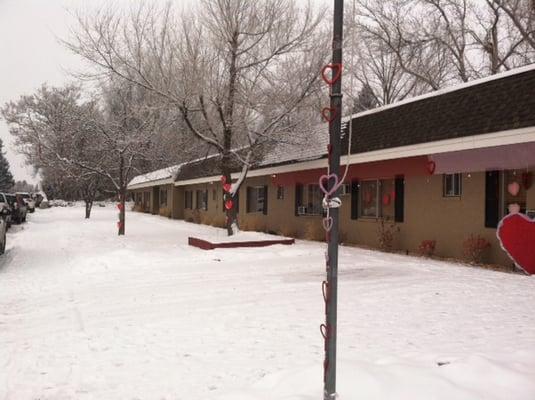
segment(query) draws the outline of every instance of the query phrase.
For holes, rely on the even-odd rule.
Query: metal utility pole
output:
[[[324,284],[324,294],[326,305],[326,323],[324,327],[325,346],[324,383],[324,400],[333,400],[336,395],[336,366],[337,322],[337,302],[338,268],[339,220],[339,208],[329,208],[329,215],[332,219],[332,226],[328,235],[327,280]],[[330,174],[340,175],[341,137],[342,99],[342,55],[343,33],[343,0],[334,0],[334,8],[332,54],[331,71],[333,76],[338,75],[337,79],[332,78],[332,84],[330,90],[330,109],[332,113],[332,119],[329,125],[330,144],[328,149],[329,157],[329,168]],[[339,182],[329,179],[329,190],[333,189]],[[337,197],[339,189],[333,195]]]

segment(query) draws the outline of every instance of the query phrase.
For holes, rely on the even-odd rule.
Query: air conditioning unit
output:
[[[298,206],[298,207],[297,211],[298,215],[306,215],[306,207],[304,206]]]
[[[340,188],[340,194],[341,196],[345,195],[349,195],[351,192],[351,188],[350,184],[346,183],[348,184],[342,184]]]

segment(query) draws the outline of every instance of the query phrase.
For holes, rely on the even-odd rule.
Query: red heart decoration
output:
[[[510,183],[509,182],[507,189],[510,195],[511,194],[513,196],[517,196],[520,190],[520,184],[519,186],[518,182],[515,181]]]
[[[337,113],[335,108],[326,107],[322,109],[321,113],[322,117],[326,122],[331,123],[336,117]]]
[[[436,163],[434,161],[430,160],[427,164],[427,170],[430,175],[433,175],[436,169]]]
[[[118,209],[121,210],[123,209],[123,207],[122,203],[118,203],[117,206]]]
[[[225,203],[225,207],[228,211],[229,210],[233,208],[233,201],[231,200],[227,200]]]
[[[231,188],[231,184],[227,183],[226,182],[223,186],[223,190],[228,193],[229,191],[230,193]]]
[[[333,222],[333,218],[331,217],[327,217],[323,219],[322,222],[324,230],[328,232],[332,229]]]
[[[221,176],[221,178],[220,179],[223,184],[227,183],[226,182],[226,177],[225,176]]]
[[[342,64],[327,64],[322,68],[321,73],[323,80],[330,86],[331,86],[340,78],[342,70]],[[331,72],[331,76],[330,78],[327,74],[329,70]]]
[[[503,218],[499,224],[497,231],[497,236],[500,242],[501,246],[515,263],[519,267],[524,270],[527,274],[535,274],[535,221],[523,214],[519,213],[510,214]]]
[[[390,205],[391,201],[391,199],[390,194],[384,194],[383,197],[383,205],[387,206]]]

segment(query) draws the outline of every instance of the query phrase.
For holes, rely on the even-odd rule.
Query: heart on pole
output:
[[[330,107],[326,107],[322,109],[321,113],[322,117],[326,122],[331,123],[336,117],[337,113],[335,108]]]
[[[321,190],[325,195],[330,197],[333,193],[335,193],[338,188],[339,184],[339,179],[337,175],[333,173],[332,174],[326,175],[322,175],[319,179],[319,186]],[[329,190],[329,183],[332,179],[333,183],[333,184]]]
[[[231,188],[231,184],[227,183],[226,183],[224,184],[223,185],[223,190],[228,193],[229,191],[230,193]]]
[[[233,208],[233,201],[231,200],[227,200],[225,203],[225,207],[228,211],[229,210]]]
[[[322,222],[324,230],[328,232],[330,232],[332,228],[333,224],[333,218],[331,217],[325,217],[327,218],[323,218]]]
[[[340,78],[342,70],[342,64],[336,63],[338,64],[328,64],[323,67],[321,71],[321,74],[324,81],[330,86],[331,86]]]
[[[497,231],[497,236],[501,246],[508,255],[515,263],[519,268],[523,269],[526,273],[531,275],[535,274],[535,221],[523,214],[519,213],[509,214],[500,221]]]

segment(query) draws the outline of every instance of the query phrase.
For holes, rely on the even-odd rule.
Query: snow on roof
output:
[[[318,159],[326,156],[329,139],[329,128],[327,123],[322,123],[307,131],[287,133],[283,135],[281,139],[267,146],[262,158],[254,167],[259,167]],[[348,133],[349,121],[372,114],[379,113],[386,110],[464,89],[470,87],[535,70],[535,63],[526,66],[472,81],[450,86],[439,90],[410,98],[401,101],[354,114],[343,116],[342,121],[342,136]],[[173,178],[177,176],[182,166],[211,158],[219,154],[214,154],[208,156],[138,176],[133,179],[128,186],[143,184],[164,179]]]
[[[128,187],[142,184],[150,182],[155,181],[173,178],[180,168],[181,164],[168,167],[137,176],[135,177],[129,182]]]

